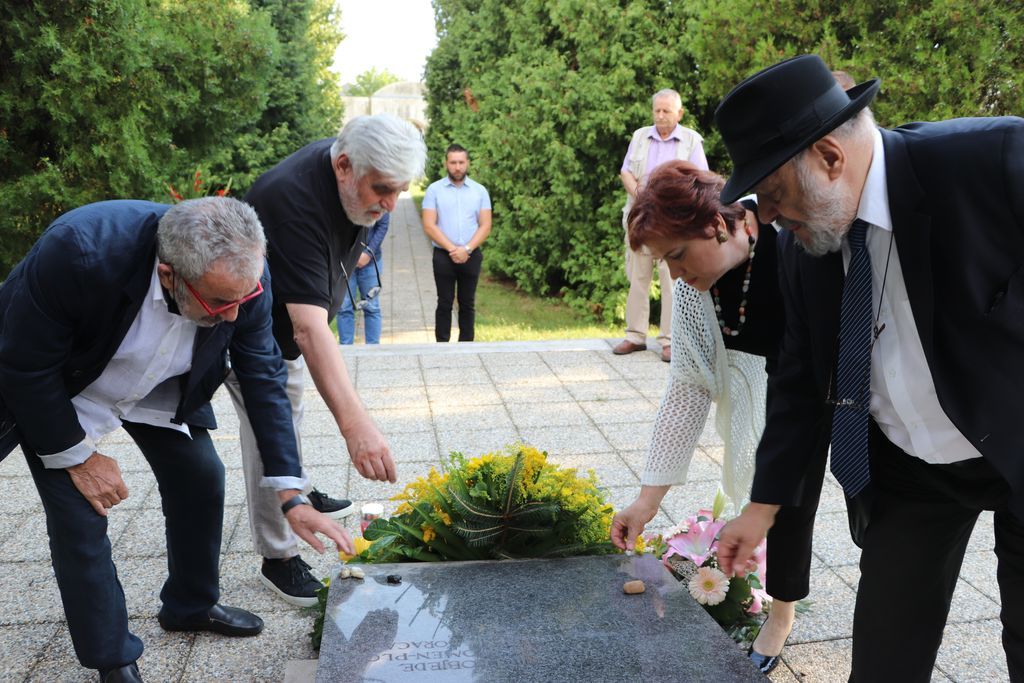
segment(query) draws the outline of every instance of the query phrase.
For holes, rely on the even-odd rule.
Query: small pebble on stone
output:
[[[351,568],[345,566],[340,568],[338,575],[338,577],[342,579],[349,578],[352,572]]]
[[[627,581],[623,586],[623,591],[627,594],[639,594],[645,592],[645,583],[641,580],[633,580],[631,581]]]
[[[387,575],[386,580],[388,584],[394,584],[396,585],[401,583],[402,579],[401,575]]]
[[[365,579],[365,574],[362,568],[356,567],[351,567],[351,577],[357,579]]]

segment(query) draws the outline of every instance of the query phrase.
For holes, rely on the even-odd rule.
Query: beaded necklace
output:
[[[726,323],[722,315],[722,309],[719,290],[717,286],[712,286],[712,292],[714,307],[719,325],[723,335],[734,337],[739,335],[746,323],[747,294],[750,282],[756,243],[753,235],[749,234],[749,225],[745,218],[744,225],[748,230],[748,241],[749,247],[746,271],[743,278],[741,290],[742,296],[738,310],[738,322],[735,329],[730,328]]]

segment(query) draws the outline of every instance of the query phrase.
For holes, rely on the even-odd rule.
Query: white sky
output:
[[[339,73],[342,84],[354,82],[356,76],[372,68],[389,70],[404,80],[418,81],[422,79],[426,57],[436,44],[433,9],[429,0],[341,0],[341,23],[345,37],[335,54],[334,70]]]

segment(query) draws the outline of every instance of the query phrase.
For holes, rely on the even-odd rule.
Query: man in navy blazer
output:
[[[759,449],[750,507],[722,531],[720,558],[725,571],[740,566],[778,514],[814,513],[830,441],[832,469],[847,495],[852,534],[863,550],[854,623],[852,681],[929,681],[967,543],[980,511],[993,509],[1004,644],[1011,680],[1024,680],[1024,540],[1024,442],[1020,432],[1024,392],[1024,120],[1014,117],[961,119],[878,130],[867,106],[879,88],[876,79],[842,91],[818,56],[800,56],[765,69],[737,86],[720,104],[715,118],[736,168],[721,196],[728,203],[752,188],[757,194],[760,219],[787,229],[780,239],[781,286],[786,307],[786,329],[776,374],[770,378],[771,407]],[[855,328],[858,293],[868,281],[860,364],[843,362],[846,330]],[[862,279],[854,275],[856,258],[867,265]]]
[[[98,450],[98,439],[119,427],[124,427],[150,463],[159,485],[167,530],[168,576],[161,593],[160,625],[171,631],[210,631],[231,636],[257,635],[263,627],[260,618],[244,610],[219,605],[219,562],[224,496],[224,469],[207,431],[217,427],[209,401],[227,373],[227,351],[249,405],[266,472],[263,485],[277,489],[285,515],[296,533],[322,552],[316,531],[351,552],[351,539],[339,526],[307,505],[291,504],[303,486],[280,352],[271,333],[270,275],[265,268],[265,238],[257,216],[249,206],[230,198],[206,198],[171,207],[140,201],[113,201],[87,205],[63,215],[51,225],[0,288],[0,432],[5,456],[19,441],[45,508],[52,560],[75,650],[83,666],[99,670],[102,681],[137,681],[142,642],[128,631],[126,604],[107,538],[107,511],[130,495],[116,462]]]

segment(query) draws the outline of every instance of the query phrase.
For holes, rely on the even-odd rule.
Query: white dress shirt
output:
[[[164,381],[190,371],[197,325],[183,316],[169,313],[154,263],[152,279],[144,301],[130,328],[113,357],[98,378],[71,400],[86,436],[82,442],[62,452],[40,456],[44,466],[51,469],[68,467],[82,463],[96,450],[96,442],[103,436],[117,429],[123,420],[173,429],[191,436],[187,425],[171,423],[181,396],[178,381]]]
[[[895,241],[889,205],[883,143],[880,132],[875,129],[873,155],[860,203],[857,216],[868,223],[867,242],[872,268],[873,312],[878,318],[877,326],[884,327],[873,348],[871,360],[871,390],[870,413],[886,437],[905,452],[932,464],[946,464],[982,456],[950,420],[940,406],[913,315]],[[848,267],[850,256],[849,244],[843,239],[844,264]]]

